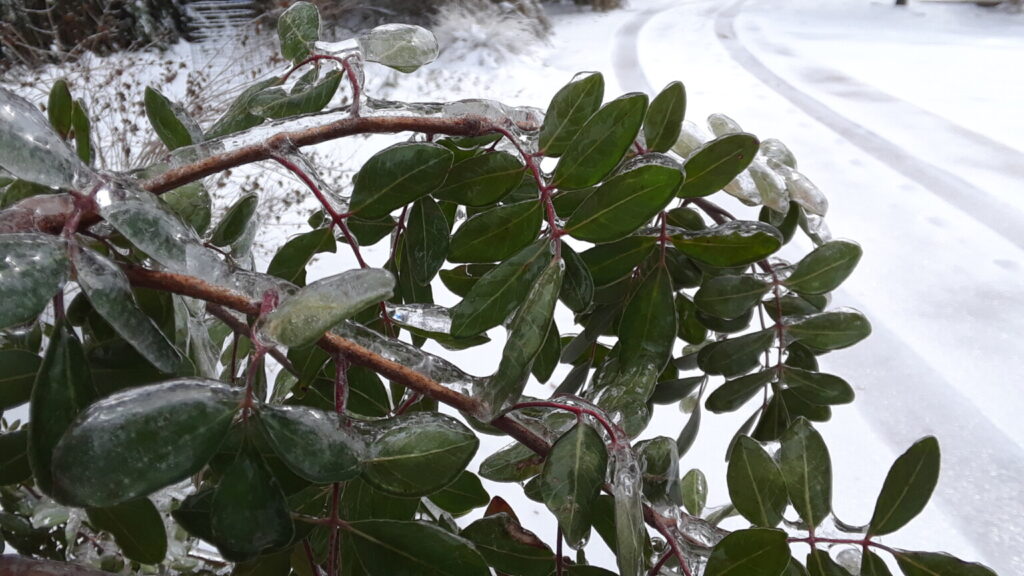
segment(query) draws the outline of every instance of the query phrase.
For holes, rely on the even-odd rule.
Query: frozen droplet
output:
[[[760,144],[759,153],[767,158],[774,160],[791,168],[797,169],[797,162],[795,156],[783,142],[774,138],[763,139]]]
[[[741,201],[744,204],[748,206],[756,206],[762,204],[762,198],[758,188],[749,170],[745,170],[722,189],[727,193]]]
[[[747,169],[760,195],[762,204],[767,207],[779,213],[786,213],[789,208],[789,195],[786,189],[786,183],[784,179],[768,166],[761,157],[757,157]]]
[[[81,161],[75,153],[53,130],[47,119],[40,110],[25,99],[6,88],[0,87],[0,166],[19,178],[51,187],[86,191],[99,180],[99,176]]]
[[[709,128],[716,137],[721,137],[730,134],[739,133],[743,131],[739,124],[729,117],[720,113],[714,113],[709,116],[707,122]]]
[[[791,200],[803,207],[808,213],[820,216],[825,216],[828,209],[828,200],[816,185],[801,173],[778,161],[769,159],[768,163],[769,167],[783,177],[786,183],[786,188]]]
[[[374,28],[356,39],[366,61],[376,62],[403,72],[409,73],[435,60],[439,52],[438,43],[432,32],[419,26],[404,24],[388,24]]]
[[[695,151],[712,139],[711,135],[704,129],[692,121],[686,120],[682,125],[680,134],[675,145],[673,145],[672,150],[684,158],[688,157]]]
[[[859,575],[861,572],[862,557],[860,549],[847,547],[840,551],[836,557],[836,562],[852,575]]]

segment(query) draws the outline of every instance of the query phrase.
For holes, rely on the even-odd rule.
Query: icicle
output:
[[[613,444],[610,448],[610,480],[615,507],[615,518],[618,568],[620,576],[640,576],[643,572],[643,558],[644,540],[648,537],[643,522],[641,485],[642,481],[640,467],[634,452],[628,444]]]
[[[433,61],[437,58],[439,51],[437,40],[430,31],[419,26],[404,24],[386,24],[372,29],[356,39],[365,61],[376,62],[406,73],[411,73],[420,67]]]

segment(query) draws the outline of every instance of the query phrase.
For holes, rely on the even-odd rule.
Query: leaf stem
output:
[[[613,444],[620,445],[620,439],[614,428],[607,419],[605,415],[595,410],[589,408],[570,405],[556,402],[544,401],[531,401],[518,403],[512,406],[509,411],[526,408],[535,407],[558,409],[572,413],[577,416],[588,415],[598,421],[608,434]]]

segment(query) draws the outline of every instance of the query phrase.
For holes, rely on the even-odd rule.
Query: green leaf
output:
[[[606,286],[626,277],[646,258],[652,253],[657,243],[657,238],[642,236],[630,236],[612,243],[599,245],[582,252],[581,257],[590,272],[595,286]]]
[[[675,314],[664,312],[674,310],[673,289],[667,269],[663,266],[657,266],[643,281],[627,304],[623,312],[618,331],[619,341],[619,362],[626,369],[639,363],[652,363],[659,373],[671,357],[677,331]]]
[[[940,465],[940,449],[936,438],[929,436],[918,441],[896,460],[888,473],[878,498],[868,532],[871,535],[883,535],[891,533],[903,527],[923,509],[929,500],[938,480]]]
[[[429,576],[487,576],[491,573],[487,564],[469,541],[434,525],[423,522],[411,522],[375,519],[348,523],[345,531],[354,541],[358,557],[368,576],[389,576],[406,575]]]
[[[642,488],[645,499],[652,504],[660,506],[679,505],[683,503],[679,474],[679,460],[677,447],[673,439],[663,436],[659,436],[652,439],[639,442],[635,446],[641,466],[642,478]]]
[[[565,268],[565,273],[561,291],[559,296],[569,309],[577,313],[585,312],[590,306],[593,300],[594,290],[594,283],[589,270],[581,256],[566,243],[562,241],[561,252]]]
[[[277,77],[272,77],[258,82],[247,88],[234,100],[227,110],[206,133],[207,137],[211,139],[242,131],[257,126],[263,122],[263,117],[255,115],[250,112],[250,103],[257,94],[270,87],[280,85],[281,79]]]
[[[496,482],[522,482],[540,473],[545,459],[538,455],[522,444],[516,442],[490,455],[480,464],[479,473],[481,477]]]
[[[604,243],[622,239],[648,222],[670,202],[676,190],[683,180],[683,173],[679,169],[661,164],[647,164],[612,177],[582,202],[565,224],[565,231],[575,238],[596,243]]]
[[[502,323],[524,300],[537,279],[551,259],[550,241],[543,237],[509,258],[487,273],[474,284],[461,302],[452,308],[452,335],[456,337],[470,337]]]
[[[566,147],[554,171],[551,186],[565,190],[584,188],[596,184],[611,172],[619,163],[639,132],[649,99],[645,94],[631,93],[613,100],[594,113]]]
[[[58,79],[54,84],[49,93],[47,107],[47,112],[48,118],[55,131],[64,138],[71,132],[72,124],[73,100],[67,82],[63,79]]]
[[[561,352],[561,340],[557,325],[552,318],[547,334],[545,335],[543,343],[534,360],[531,367],[531,372],[538,381],[545,384],[550,378],[559,363]],[[564,293],[564,282],[562,291]]]
[[[33,386],[29,411],[29,418],[32,423],[29,429],[28,451],[30,462],[37,486],[44,492],[51,495],[55,493],[53,455],[55,447],[77,415],[98,397],[86,362],[82,345],[72,329],[62,322],[57,322]]]
[[[331,227],[325,227],[295,236],[282,245],[273,258],[268,266],[267,273],[276,276],[299,286],[306,285],[306,268],[311,259],[318,253],[336,253],[336,243]]]
[[[259,421],[265,430],[270,444],[278,456],[292,471],[311,482],[320,483],[342,482],[357,477],[360,473],[360,459],[365,450],[363,439],[335,414],[303,407],[265,406],[259,410]]]
[[[289,543],[294,536],[294,529],[287,501],[278,483],[257,451],[250,447],[245,447],[224,473],[215,489],[210,507],[210,516],[213,541],[225,559],[237,562],[253,558],[266,551],[279,548]]]
[[[496,265],[490,264],[464,264],[451,269],[441,270],[439,274],[442,282],[448,290],[460,297],[465,297],[476,283],[488,272],[494,269]]]
[[[170,191],[161,195],[159,199],[163,202],[189,226],[199,234],[204,234],[207,230],[211,221],[212,201],[209,193],[200,182],[194,182]]]
[[[40,357],[33,353],[23,350],[0,350],[0,412],[28,402],[31,396],[34,382],[41,363]]]
[[[706,504],[708,487],[706,479],[703,473],[698,469],[692,469],[683,476],[681,483],[681,488],[683,503],[684,507],[691,516],[700,516]]]
[[[891,572],[883,559],[868,549],[862,550],[861,563],[861,569],[860,576],[892,576]]]
[[[314,42],[319,38],[320,26],[320,19],[318,10],[314,5],[307,2],[295,2],[278,19],[278,33],[282,56],[293,63],[297,63],[305,59],[311,52]]]
[[[727,381],[709,395],[706,401],[706,408],[710,411],[717,414],[734,411],[742,406],[774,379],[775,370],[765,370]]]
[[[63,240],[40,233],[0,234],[0,254],[5,255],[0,261],[0,299],[4,304],[0,309],[0,329],[23,323],[33,319],[41,313],[52,297],[66,283],[69,267]]]
[[[307,114],[321,111],[327,106],[337,91],[343,76],[342,72],[338,70],[332,70],[315,84],[305,89],[288,93],[279,87],[271,86],[255,94],[248,100],[249,112],[257,117],[279,119],[302,114]]]
[[[704,231],[684,232],[671,236],[672,242],[679,251],[695,260],[716,267],[735,267],[748,265],[763,259],[777,251],[782,245],[782,238],[778,231],[769,225],[758,222],[734,221]]]
[[[23,428],[15,431],[0,434],[0,486],[16,484],[26,481],[32,477],[32,472],[29,460],[28,449],[28,430]]]
[[[568,544],[576,548],[588,537],[591,525],[591,509],[603,484],[608,463],[607,449],[599,433],[588,424],[578,423],[555,442],[544,463],[541,479],[545,505],[555,516]]]
[[[443,185],[432,195],[437,199],[472,207],[482,207],[494,204],[512,192],[521,183],[526,168],[518,158],[505,152],[487,152],[455,163],[451,168]]]
[[[174,373],[181,360],[179,353],[155,324],[136,303],[129,281],[119,266],[97,253],[85,248],[77,248],[72,253],[77,282],[93,307],[130,345],[163,373]]]
[[[92,150],[90,122],[87,111],[83,103],[79,101],[74,101],[72,109],[72,128],[74,133],[76,152],[81,161],[87,164],[91,164],[92,160]]]
[[[694,198],[706,196],[721,190],[749,166],[758,150],[759,142],[754,135],[743,133],[736,133],[723,136],[710,141],[691,154],[684,164],[687,175],[686,180],[677,195],[682,198]]]
[[[457,479],[476,452],[479,442],[475,434],[459,421],[449,416],[437,413],[415,413],[387,421],[385,427],[371,441],[369,455],[363,462],[363,478],[377,489],[402,497],[426,496],[444,488]]]
[[[701,408],[698,403],[694,408],[686,424],[681,431],[676,441],[678,453],[680,457],[684,456],[692,446],[699,431],[701,419]]]
[[[827,551],[815,548],[807,556],[806,564],[810,576],[851,576],[848,572],[834,560],[831,557]]]
[[[354,216],[349,217],[347,220],[350,230],[360,246],[368,246],[373,245],[391,234],[396,225],[396,220],[389,215],[374,219],[364,219]],[[344,239],[342,241],[348,243]]]
[[[775,329],[767,329],[756,332],[715,342],[703,347],[698,354],[698,365],[705,371],[712,374],[723,374],[727,376],[739,375],[758,365],[761,354],[773,344],[775,337]]]
[[[176,106],[157,89],[147,86],[144,93],[144,102],[146,113],[150,123],[160,140],[171,150],[195,144],[192,134],[178,116],[180,111],[175,110]]]
[[[258,206],[259,198],[257,194],[251,193],[240,197],[226,212],[224,216],[213,231],[209,242],[215,246],[224,247],[229,246],[239,239],[248,228]]]
[[[904,576],[996,576],[995,572],[980,563],[969,563],[944,553],[924,552],[916,552],[900,550],[893,553]]]
[[[781,521],[788,501],[785,480],[777,464],[758,442],[747,436],[739,436],[731,449],[727,471],[727,483],[730,499],[740,514],[757,526],[769,528],[773,528]]]
[[[58,501],[74,506],[109,507],[143,496],[186,478],[199,471],[219,448],[242,401],[243,391],[209,380],[185,378],[118,392],[90,406],[73,424],[57,445],[52,462],[55,497]]]
[[[862,256],[862,247],[852,242],[839,240],[828,242],[817,248],[798,262],[792,273],[782,283],[792,290],[802,294],[823,294],[834,290],[850,275]]]
[[[687,295],[682,293],[675,299],[677,319],[677,333],[679,337],[688,343],[693,344],[700,344],[706,339],[708,330],[701,322],[697,316],[697,308]]]
[[[449,248],[449,226],[444,214],[436,202],[431,197],[424,197],[414,203],[411,208],[405,234],[405,250],[403,257],[409,259],[409,269],[415,282],[425,286],[437,275],[447,256]]]
[[[778,530],[757,528],[745,530],[739,530],[728,535],[717,544],[709,557],[704,576],[780,576],[789,563],[790,555],[785,532]]]
[[[454,158],[453,153],[445,147],[430,143],[399,143],[377,153],[366,162],[355,176],[350,210],[363,218],[372,219],[385,216],[392,211],[434,191],[444,182]]]
[[[106,508],[88,508],[87,512],[90,524],[113,535],[118,546],[127,558],[143,564],[160,564],[164,559],[168,548],[167,535],[162,517],[150,500],[141,498]]]
[[[486,506],[490,500],[490,496],[476,475],[464,469],[453,483],[430,495],[430,500],[439,507],[456,517],[464,515],[474,509]]]
[[[551,157],[559,157],[576,137],[587,121],[600,107],[604,93],[604,81],[601,73],[580,73],[572,81],[557,92],[548,106],[539,137],[539,149],[545,155]]]
[[[451,240],[448,258],[451,262],[460,262],[483,263],[499,261],[518,252],[537,238],[543,217],[543,208],[536,199],[497,207],[475,215],[462,224],[455,232]]]
[[[231,572],[230,576],[287,576],[291,573],[293,556],[301,554],[301,560],[309,566],[302,546],[297,546],[292,549],[287,549],[283,551],[258,557],[246,562],[237,563]],[[296,573],[302,574],[297,568]],[[312,576],[311,573],[302,576]]]
[[[771,287],[769,283],[761,280],[752,275],[725,275],[706,278],[694,297],[694,304],[704,312],[720,318],[730,319],[737,318],[758,304]]]
[[[654,391],[648,400],[655,404],[673,404],[681,401],[692,393],[706,381],[706,376],[694,376],[680,379],[664,380],[658,382]]]
[[[810,526],[817,526],[831,511],[832,469],[827,447],[820,435],[807,420],[800,417],[781,436],[781,447],[778,454],[779,466],[785,481],[790,500],[800,517]]]
[[[290,347],[301,347],[315,342],[329,329],[370,305],[391,297],[395,286],[395,280],[391,273],[381,269],[356,269],[315,281],[288,298],[276,309],[266,316],[261,332],[274,341]]]
[[[680,133],[686,107],[686,95],[684,85],[680,82],[676,81],[667,85],[653,100],[647,112],[643,128],[644,137],[647,149],[657,152],[667,152],[676,142]]]
[[[535,535],[521,526],[517,520],[505,512],[494,515],[486,516],[472,523],[461,532],[461,536],[471,541],[490,566],[500,573],[512,576],[548,576],[554,567],[555,559],[553,552]]]
[[[792,324],[786,325],[785,330],[789,337],[816,351],[824,351],[840,349],[856,344],[871,334],[872,329],[868,320],[860,312],[850,309],[831,311],[812,315]]]
[[[551,259],[534,284],[509,327],[508,336],[498,368],[480,392],[479,397],[491,414],[496,415],[510,404],[518,401],[526,384],[534,361],[548,334],[561,285],[563,270],[561,260]]]
[[[844,380],[838,376],[787,366],[783,366],[780,373],[782,382],[786,384],[796,395],[813,404],[824,405],[844,404],[852,402],[854,398],[854,392],[851,386]]]

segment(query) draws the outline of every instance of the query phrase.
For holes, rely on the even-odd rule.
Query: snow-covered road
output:
[[[1000,73],[1008,56],[1024,50],[1024,18],[962,5],[913,4],[907,11],[868,1],[740,0],[731,3],[703,0],[680,2],[634,1],[627,14],[617,15],[610,61],[621,89],[653,92],[671,80],[683,79],[689,91],[688,118],[698,120],[712,112],[725,112],[754,134],[779,137],[795,151],[803,169],[831,198],[829,222],[837,236],[854,238],[865,247],[865,257],[856,274],[836,297],[837,303],[861,308],[875,323],[874,336],[858,347],[826,357],[824,367],[848,377],[860,394],[853,408],[839,411],[823,432],[834,440],[840,516],[850,523],[867,519],[843,515],[844,504],[864,515],[871,505],[888,461],[921,435],[935,434],[943,445],[945,465],[935,508],[892,542],[898,545],[941,548],[981,559],[1002,574],[1024,574],[1024,505],[1020,500],[1024,470],[1024,427],[1019,416],[1024,405],[1024,382],[1011,368],[1024,359],[1024,314],[1024,138],[1011,127],[1019,123],[1020,84]],[[962,54],[947,59],[950,44]]]

